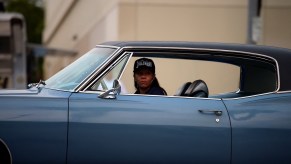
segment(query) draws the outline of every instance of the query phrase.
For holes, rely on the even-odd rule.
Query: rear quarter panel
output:
[[[242,163],[291,163],[291,155],[290,151],[291,143],[291,93],[282,93],[278,94],[271,94],[235,99],[223,100],[229,112],[232,128],[232,164]]]

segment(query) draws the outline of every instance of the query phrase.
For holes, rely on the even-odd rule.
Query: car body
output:
[[[291,145],[291,79],[290,75],[291,65],[291,51],[287,49],[263,46],[219,43],[137,41],[127,42],[118,41],[103,43],[97,46],[49,79],[30,86],[27,90],[0,90],[0,162],[27,163],[215,163],[291,163],[290,149]],[[146,57],[154,59],[157,71],[157,77],[163,87],[168,91],[168,95],[153,95],[133,94],[132,64],[134,60],[141,57]],[[207,93],[202,96],[193,92],[198,93]]]

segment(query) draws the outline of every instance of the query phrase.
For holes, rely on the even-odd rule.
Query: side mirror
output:
[[[113,88],[114,88],[117,95],[119,95],[121,91],[121,86],[119,80],[115,79],[117,80],[114,80],[112,89]]]
[[[108,99],[116,99],[116,95],[119,95],[121,91],[121,86],[118,80],[116,80],[118,79],[114,80],[112,89],[110,89],[103,93],[98,96],[99,98]]]

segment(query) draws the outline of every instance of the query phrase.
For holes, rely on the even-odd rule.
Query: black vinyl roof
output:
[[[105,45],[121,47],[167,47],[196,48],[211,49],[215,49],[233,51],[238,51],[250,53],[255,53],[271,57],[275,59],[278,63],[279,67],[280,79],[280,87],[279,91],[291,91],[291,78],[290,74],[291,70],[291,49],[267,46],[257,45],[242,44],[224,43],[210,43],[196,42],[164,41],[114,41],[110,42],[106,42],[99,45]]]

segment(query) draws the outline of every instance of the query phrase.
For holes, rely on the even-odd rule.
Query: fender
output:
[[[11,153],[6,143],[0,138],[0,163],[7,164],[12,164],[12,158]]]

